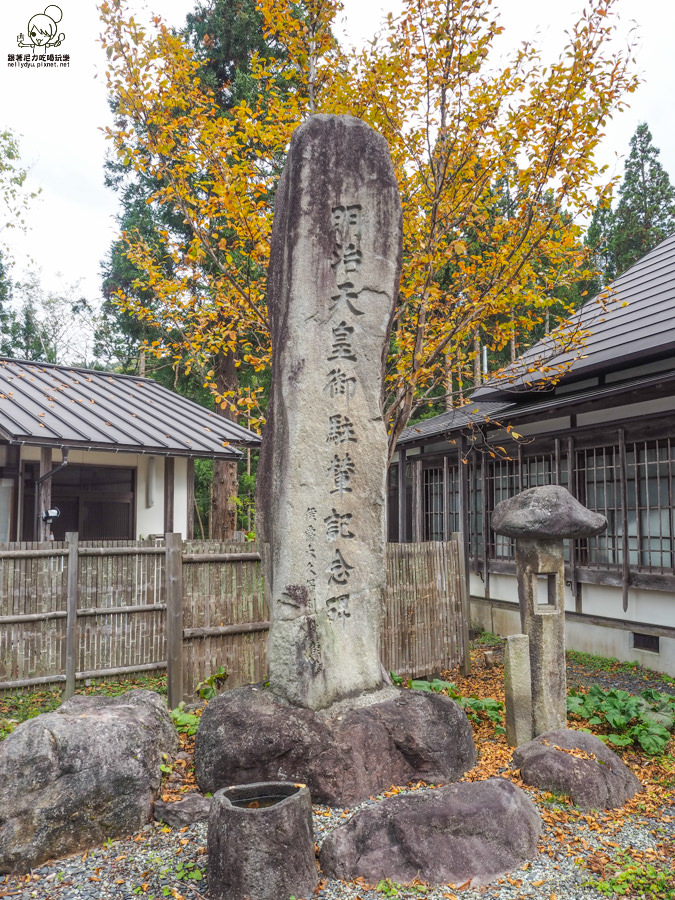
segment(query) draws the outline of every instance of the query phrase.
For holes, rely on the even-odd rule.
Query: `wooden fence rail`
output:
[[[77,681],[167,669],[170,706],[195,696],[195,686],[223,666],[229,673],[229,687],[262,680],[266,673],[266,640],[269,623],[264,601],[260,557],[254,544],[182,541],[179,535],[166,535],[162,543],[134,542],[86,543],[71,533],[63,544],[27,543],[0,546],[0,691],[63,682],[65,697],[73,694]],[[408,677],[426,676],[457,664],[468,670],[468,607],[460,539],[454,534],[451,542],[387,546],[387,586],[382,632],[382,654],[385,667]]]

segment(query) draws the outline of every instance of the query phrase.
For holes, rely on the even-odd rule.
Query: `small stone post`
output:
[[[533,736],[532,727],[532,692],[529,647],[529,637],[525,634],[509,635],[506,640],[504,659],[505,703],[505,714],[506,736],[509,746],[517,747],[531,740]]]
[[[516,566],[522,630],[528,636],[532,695],[532,735],[536,736],[548,730],[566,727],[566,686],[564,588],[564,538],[581,538],[599,534],[608,526],[606,518],[585,508],[563,487],[555,485],[532,488],[498,504],[493,513],[492,526],[496,532],[516,539]]]

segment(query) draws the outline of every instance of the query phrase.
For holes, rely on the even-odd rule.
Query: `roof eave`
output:
[[[45,439],[30,435],[8,435],[4,432],[0,439],[6,440],[9,444],[18,446],[49,447],[56,449],[67,448],[71,450],[81,450],[87,452],[101,452],[170,457],[205,458],[223,459],[234,461],[243,458],[243,452],[235,447],[224,448],[220,451],[201,448],[175,448],[113,444],[91,441],[76,441],[59,438]]]

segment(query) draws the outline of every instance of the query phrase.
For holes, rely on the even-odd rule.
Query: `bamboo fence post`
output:
[[[75,692],[76,672],[76,666],[78,654],[78,632],[77,627],[79,558],[78,543],[79,536],[77,532],[69,532],[65,535],[68,546],[67,608],[66,631],[66,679],[64,691],[64,700],[70,699]]]
[[[167,675],[168,709],[175,709],[183,699],[183,595],[182,562],[182,537],[180,533],[167,533],[165,537],[166,555],[166,596],[167,610],[166,614],[167,662],[168,671]]]

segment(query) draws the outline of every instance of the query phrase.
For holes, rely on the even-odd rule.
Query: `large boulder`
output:
[[[135,690],[117,697],[73,697],[55,712],[41,715],[22,724],[0,744],[0,872],[23,873],[48,860],[102,844],[107,839],[134,833],[151,819],[153,803],[160,790],[162,753],[174,753],[178,745],[177,735],[164,702],[153,691]]]
[[[392,797],[358,811],[347,824],[334,830],[322,844],[319,859],[326,876],[346,880],[362,877],[371,884],[385,878],[405,883],[417,878],[437,884],[470,882],[474,885],[484,884],[516,868],[537,854],[537,843],[542,829],[540,816],[532,802],[523,791],[505,779],[493,778],[482,782],[453,784],[439,789]]]
[[[393,699],[329,715],[304,708],[286,706],[267,690],[249,686],[224,693],[209,703],[202,716],[195,742],[195,775],[201,792],[209,794],[229,785],[278,780],[306,783],[314,801],[346,807],[379,792],[393,784],[405,784],[412,780],[453,782],[474,764],[475,749],[471,727],[461,707],[445,696],[406,690],[392,691]]]
[[[641,789],[641,783],[621,759],[598,738],[588,733],[567,729],[557,729],[546,732],[517,748],[513,755],[513,764],[519,767],[523,781],[538,788],[568,795],[580,809],[608,809],[621,807]]]

